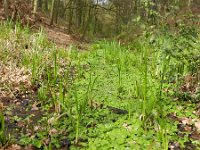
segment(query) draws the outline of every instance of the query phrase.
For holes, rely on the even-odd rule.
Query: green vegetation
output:
[[[198,81],[194,81],[193,85],[196,89],[192,92],[187,90],[183,90],[186,78],[191,76],[195,78],[199,77],[198,73],[200,64],[200,38],[198,32],[195,28],[184,26],[174,33],[167,29],[154,32],[144,32],[142,36],[128,45],[115,41],[102,40],[91,45],[89,51],[80,51],[73,45],[66,49],[62,48],[58,48],[52,43],[48,41],[42,29],[37,33],[33,33],[27,28],[20,27],[20,24],[6,23],[1,22],[0,27],[0,64],[4,64],[16,68],[23,68],[22,78],[26,75],[30,75],[30,85],[26,86],[25,82],[19,83],[17,88],[19,95],[25,95],[34,101],[28,105],[24,111],[25,117],[15,116],[10,118],[9,122],[20,123],[25,123],[26,130],[15,128],[6,131],[6,121],[4,129],[4,118],[0,115],[0,140],[2,144],[9,143],[16,143],[22,146],[26,146],[30,144],[39,149],[58,149],[68,145],[73,149],[114,149],[118,150],[127,149],[154,149],[167,150],[171,143],[179,143],[181,148],[186,147],[188,142],[198,149],[200,142],[187,135],[192,131],[184,131],[180,133],[178,126],[181,123],[172,119],[171,115],[176,114],[172,117],[183,117],[193,119],[197,119],[198,115],[192,112],[196,109],[196,104],[199,100]],[[5,83],[0,86],[8,93],[16,90],[11,83]],[[9,116],[11,106],[5,108],[4,113]],[[5,131],[10,137],[4,137]],[[26,111],[32,112],[29,115]],[[23,100],[23,97],[18,96]]]

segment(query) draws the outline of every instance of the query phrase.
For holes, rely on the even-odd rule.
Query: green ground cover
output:
[[[181,136],[178,134],[180,121],[172,119],[171,115],[178,118],[183,117],[198,120],[198,115],[194,113],[199,99],[198,80],[194,84],[193,94],[189,90],[184,91],[180,89],[184,84],[186,76],[190,76],[198,77],[200,49],[200,39],[197,31],[192,28],[180,28],[179,32],[175,33],[168,31],[160,31],[156,33],[146,33],[140,38],[127,45],[121,44],[120,42],[103,40],[90,45],[89,51],[80,51],[73,45],[66,49],[62,48],[58,48],[52,43],[48,41],[42,30],[37,33],[32,33],[28,28],[22,28],[19,24],[14,25],[11,23],[1,23],[0,28],[0,64],[15,68],[23,68],[22,79],[25,74],[30,76],[30,86],[26,86],[24,82],[17,84],[18,95],[17,99],[23,100],[23,96],[28,97],[28,103],[25,109],[19,113],[15,104],[11,103],[5,107],[3,113],[10,117],[10,119],[1,118],[1,125],[5,123],[5,127],[1,126],[0,135],[2,146],[12,143],[16,143],[22,146],[25,146],[30,144],[39,149],[59,149],[70,145],[70,149],[100,149],[104,150],[109,149],[154,149],[167,150],[174,143],[178,143],[181,148],[187,147],[187,143],[191,143],[195,148],[199,148],[199,141],[189,137],[192,130],[181,132]],[[11,93],[16,97],[16,86],[14,89],[12,83],[2,82],[2,75],[0,87],[7,93]],[[22,127],[17,126],[8,130],[7,127],[17,122],[27,125]],[[22,106],[17,108],[22,110]],[[20,113],[24,114],[22,118]],[[194,121],[191,126],[196,122]]]

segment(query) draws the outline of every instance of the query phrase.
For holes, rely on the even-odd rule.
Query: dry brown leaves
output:
[[[199,87],[200,75],[200,71],[198,72],[197,73],[193,75],[189,75],[185,76],[184,81],[184,83],[181,87],[181,91],[183,92],[187,92],[191,94],[192,94],[196,93]]]
[[[8,148],[0,149],[1,150],[34,150],[34,148],[30,145],[29,145],[24,148],[23,148],[20,146],[16,144],[13,144],[7,147]]]
[[[55,31],[57,30],[53,29],[47,27],[43,29],[45,30],[43,31],[45,31],[47,35],[49,40],[54,42],[55,44],[56,42],[57,47],[63,47],[61,48],[69,46],[70,44],[74,43],[74,40],[71,36],[60,31]]]
[[[1,97],[15,97],[15,94],[13,93],[19,92],[25,89],[30,89],[31,87],[31,75],[30,71],[28,71],[24,68],[20,68],[15,65],[16,64],[11,63],[6,65],[1,62],[0,63],[0,93]]]
[[[177,117],[175,113],[171,114],[170,113],[169,118],[170,118],[175,121],[178,121],[179,122],[178,127],[181,132],[189,132],[190,134],[190,138],[194,139],[195,140],[200,140],[200,119],[197,118],[195,119],[184,117],[180,117],[182,118]]]
[[[19,145],[15,144],[14,144],[9,147],[4,150],[21,150],[21,147]]]

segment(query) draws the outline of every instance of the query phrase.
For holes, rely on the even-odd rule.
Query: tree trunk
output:
[[[38,19],[36,18],[37,16],[38,4],[38,0],[34,0],[34,2],[33,15],[34,19]]]
[[[72,6],[73,8],[73,4],[72,0],[70,0],[69,5],[69,14],[68,27],[68,32],[71,33],[71,29],[73,18],[73,13],[74,15],[73,10]]]
[[[6,19],[10,18],[9,17],[8,6],[8,0],[4,0],[4,11]]]
[[[47,12],[48,10],[48,0],[44,0],[44,1],[43,4],[44,2],[43,8],[44,6],[44,11]]]
[[[57,0],[54,5],[55,5],[56,8],[54,12],[55,12],[55,16],[54,14],[55,20],[56,25],[58,23],[58,19],[60,12],[59,10],[60,6],[60,0]]]
[[[191,0],[188,0],[188,3],[187,6],[189,10],[191,6]]]
[[[38,0],[38,7],[41,11],[42,8],[43,2],[42,0]]]
[[[121,22],[120,18],[121,19],[120,17],[121,13],[120,15],[121,11],[120,13],[120,8],[118,5],[116,12],[116,17],[115,15],[116,19],[116,34],[119,34],[121,31],[121,23],[119,22]]]
[[[82,0],[77,0],[75,1],[76,3],[76,12],[77,24],[77,28],[78,26],[81,30],[82,18],[82,14],[83,10],[82,12],[83,9],[82,4],[83,4]]]
[[[84,28],[83,33],[81,38],[84,39],[85,36],[88,30],[88,28],[92,18],[91,16],[91,12],[92,8],[89,4],[89,8],[87,17],[87,21]]]
[[[51,13],[50,21],[50,25],[53,25],[54,17],[54,13],[55,7],[54,9],[55,4],[55,0],[52,0]]]

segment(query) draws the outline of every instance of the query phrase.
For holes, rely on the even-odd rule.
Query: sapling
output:
[[[78,143],[79,135],[79,126],[81,118],[81,106],[79,101],[78,96],[77,86],[75,84],[74,89],[75,87],[74,92],[75,103],[76,113],[76,132],[75,143],[77,144]]]
[[[55,86],[57,78],[58,73],[58,69],[57,58],[57,51],[54,47],[54,54],[53,52],[54,62],[54,86]]]
[[[119,51],[117,51],[118,55],[117,62],[118,76],[118,93],[120,98],[121,96],[122,91],[123,93],[122,80],[122,51],[120,46],[120,42],[118,46],[119,46],[118,50],[119,48]]]
[[[5,132],[5,123],[4,123],[4,116],[2,112],[0,112],[0,146],[3,146],[3,144],[5,144],[6,139],[5,139],[5,133],[4,133]],[[0,108],[1,109],[1,108]],[[1,110],[0,111],[1,111]]]
[[[147,50],[148,52],[147,48],[143,50],[144,54],[143,57],[144,61],[143,80],[143,88],[142,86],[143,90],[142,88],[143,94],[143,98],[142,113],[143,118],[144,116],[143,120],[146,116],[147,102],[147,86],[148,82],[147,84],[148,76],[147,77],[148,73],[148,61],[147,63],[148,58],[148,54]]]

